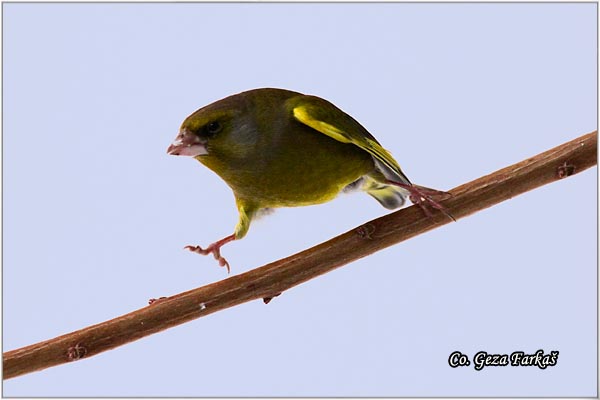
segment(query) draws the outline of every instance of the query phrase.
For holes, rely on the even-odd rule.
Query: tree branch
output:
[[[419,207],[412,206],[371,221],[321,244],[296,254],[244,273],[158,301],[146,307],[111,320],[42,342],[4,353],[3,358],[4,379],[10,378],[94,355],[169,328],[245,302],[262,298],[266,301],[282,292],[341,266],[392,245],[451,222],[448,217],[438,212],[427,218]],[[580,172],[597,164],[597,130],[540,154],[451,190],[452,197],[443,202],[448,211],[458,220],[476,212],[535,188]]]

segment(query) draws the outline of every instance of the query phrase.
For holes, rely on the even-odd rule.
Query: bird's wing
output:
[[[343,143],[351,143],[368,152],[374,159],[380,170],[388,179],[397,180],[403,183],[410,184],[408,179],[401,170],[399,165],[390,152],[383,148],[379,143],[360,123],[328,101],[312,96],[304,96],[295,99],[292,110],[295,119],[319,132]]]

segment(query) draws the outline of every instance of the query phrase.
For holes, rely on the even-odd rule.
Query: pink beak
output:
[[[202,155],[207,155],[208,153],[206,146],[206,142],[204,141],[198,136],[194,134],[184,127],[177,136],[172,144],[168,147],[167,152],[168,154],[173,155],[189,156],[194,157]]]

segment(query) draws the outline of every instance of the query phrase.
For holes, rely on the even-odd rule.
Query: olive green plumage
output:
[[[266,88],[247,91],[223,99],[199,109],[184,120],[176,140],[167,151],[171,154],[192,156],[219,175],[233,190],[240,217],[234,234],[204,250],[199,247],[192,249],[203,253],[212,252],[222,263],[226,263],[218,253],[218,248],[228,241],[244,237],[253,219],[261,209],[310,205],[330,201],[346,188],[351,187],[362,189],[379,201],[385,207],[391,209],[401,206],[412,186],[394,159],[361,124],[331,103],[323,99],[286,90]]]

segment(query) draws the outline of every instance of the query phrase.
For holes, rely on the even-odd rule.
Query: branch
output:
[[[169,328],[245,302],[263,298],[265,302],[282,292],[341,266],[392,245],[451,222],[447,216],[437,212],[431,217],[424,216],[420,208],[412,206],[371,221],[321,244],[296,254],[244,273],[158,301],[146,307],[111,320],[42,342],[4,353],[3,358],[4,379],[10,378],[94,355]],[[545,184],[559,180],[580,172],[597,164],[597,130],[543,153],[458,187],[449,192],[454,196],[444,201],[444,206],[457,220]]]

